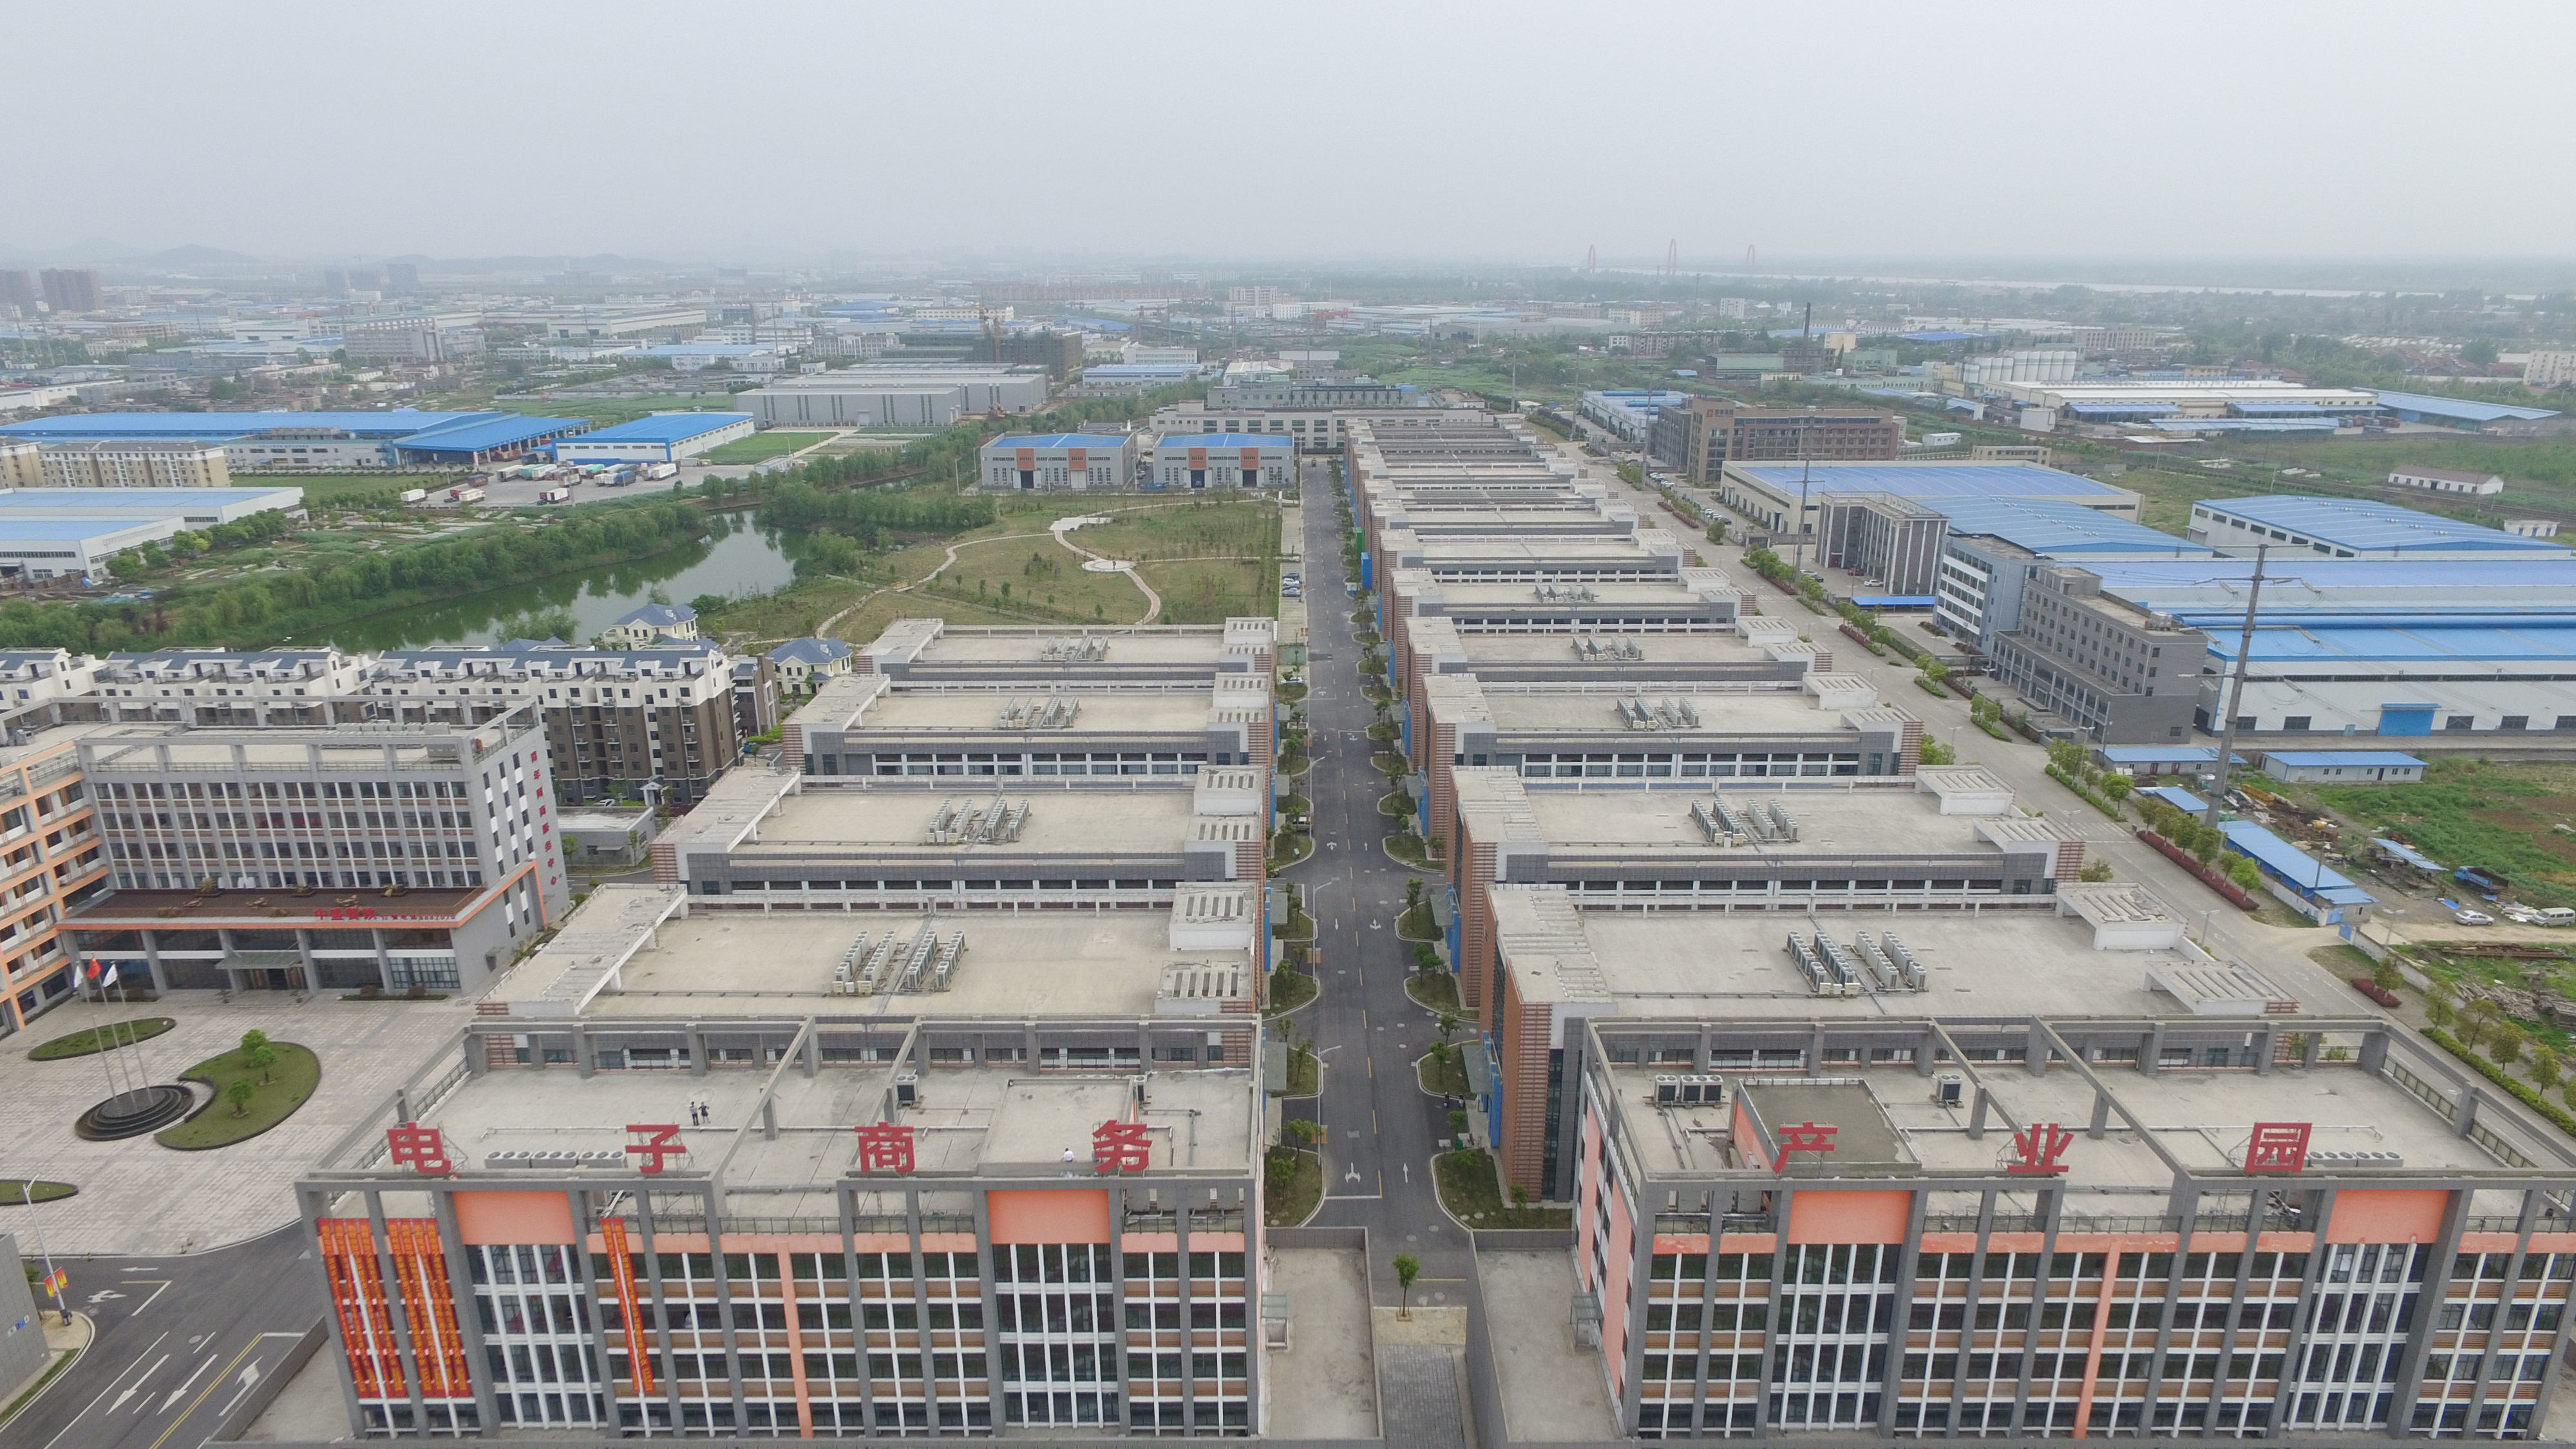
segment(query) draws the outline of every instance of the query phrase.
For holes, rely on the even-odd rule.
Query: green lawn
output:
[[[0,1206],[15,1206],[55,1201],[73,1196],[78,1190],[74,1185],[57,1181],[16,1179],[0,1179]]]
[[[148,1040],[172,1029],[176,1023],[172,1018],[152,1017],[112,1023],[50,1039],[31,1049],[28,1054],[31,1059],[40,1061],[57,1060],[89,1055],[134,1041]]]
[[[762,432],[721,445],[702,455],[703,461],[718,464],[736,464],[757,462],[796,451],[822,441],[830,435],[819,431],[792,431],[775,430]]]
[[[1314,1000],[1320,992],[1315,978],[1304,973],[1281,968],[1270,972],[1270,993],[1269,1014],[1278,1015],[1298,1008]]]
[[[212,1083],[216,1097],[191,1118],[160,1132],[155,1139],[164,1145],[183,1150],[201,1150],[229,1145],[258,1135],[288,1118],[307,1101],[318,1086],[320,1071],[318,1059],[308,1048],[290,1042],[271,1042],[277,1058],[266,1082],[238,1048],[191,1066],[182,1076]],[[238,1112],[226,1093],[236,1080],[250,1080],[255,1091],[245,1110]]]
[[[1405,985],[1406,994],[1419,1005],[1446,1014],[1454,1014],[1460,1010],[1455,977],[1447,970],[1416,971],[1408,976]]]
[[[1571,1225],[1571,1208],[1515,1207],[1502,1194],[1494,1163],[1485,1149],[1471,1149],[1441,1153],[1435,1160],[1438,1193],[1445,1208],[1471,1228],[1528,1229],[1562,1229]]]
[[[1464,1097],[1470,1089],[1462,1065],[1454,1050],[1445,1064],[1427,1054],[1416,1062],[1418,1084],[1424,1092],[1434,1095]]]
[[[1275,1173],[1265,1197],[1265,1216],[1269,1226],[1296,1226],[1312,1216],[1323,1196],[1324,1180],[1320,1157],[1315,1152],[1283,1146],[1270,1149],[1270,1161],[1284,1166],[1289,1170]]]

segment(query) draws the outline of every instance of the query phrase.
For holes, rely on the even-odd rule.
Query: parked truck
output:
[[[486,490],[479,486],[460,486],[449,489],[448,498],[451,503],[464,504],[479,502],[485,498]]]
[[[659,481],[677,477],[679,472],[677,464],[668,462],[645,465],[641,477],[648,481]]]
[[[403,491],[400,496],[401,503],[408,505],[419,503],[426,500],[428,493],[425,488],[412,488]]]
[[[541,491],[536,500],[542,504],[551,504],[568,502],[572,495],[570,487],[555,487]]]

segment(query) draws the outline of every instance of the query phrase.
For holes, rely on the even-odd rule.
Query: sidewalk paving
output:
[[[77,1196],[37,1207],[0,1208],[0,1226],[17,1232],[32,1251],[40,1225],[44,1246],[57,1256],[192,1252],[253,1238],[293,1220],[292,1181],[431,1056],[470,1016],[465,1002],[344,1002],[325,992],[298,1004],[289,993],[250,992],[222,1002],[214,992],[177,992],[154,1004],[66,1003],[0,1044],[0,1147],[11,1176],[71,1182]],[[37,1063],[26,1054],[42,1042],[93,1026],[152,1015],[173,1017],[177,1027],[136,1047],[153,1082],[170,1083],[189,1067],[231,1048],[251,1028],[312,1049],[321,1061],[322,1081],[314,1096],[285,1123],[249,1141],[212,1151],[182,1152],[161,1146],[150,1134],[117,1142],[84,1142],[71,1126],[81,1112],[111,1094],[111,1080],[99,1055]]]

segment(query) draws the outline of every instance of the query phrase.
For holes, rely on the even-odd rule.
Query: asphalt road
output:
[[[325,1308],[324,1295],[300,1227],[289,1226],[252,1242],[201,1254],[165,1259],[143,1257],[58,1261],[71,1274],[67,1298],[96,1325],[96,1337],[78,1363],[53,1383],[0,1437],[0,1449],[196,1449],[240,1399],[276,1370],[289,1349]]]
[[[1447,1130],[1447,1108],[1417,1086],[1413,1064],[1437,1037],[1436,1017],[1403,994],[1408,952],[1394,932],[1408,878],[1438,882],[1395,863],[1378,847],[1390,824],[1375,805],[1394,785],[1370,764],[1374,708],[1362,695],[1335,499],[1341,488],[1331,464],[1307,463],[1303,483],[1311,690],[1305,702],[1315,765],[1297,788],[1314,802],[1316,854],[1286,877],[1304,890],[1318,930],[1320,999],[1296,1015],[1301,1033],[1312,1036],[1323,1065],[1321,1108],[1327,1198],[1315,1224],[1367,1227],[1371,1242],[1370,1281],[1375,1302],[1393,1307],[1400,1296],[1390,1263],[1395,1253],[1412,1252],[1422,1263],[1413,1301],[1452,1300],[1470,1267],[1469,1238],[1438,1206],[1431,1170],[1436,1138]]]

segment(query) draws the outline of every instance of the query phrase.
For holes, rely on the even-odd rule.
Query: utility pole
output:
[[[2212,791],[2204,806],[2203,823],[2213,829],[2219,825],[2219,815],[2228,785],[2237,733],[2238,711],[2249,668],[2251,644],[2257,621],[2257,611],[2268,545],[2258,545],[2232,678],[2227,699]]]

